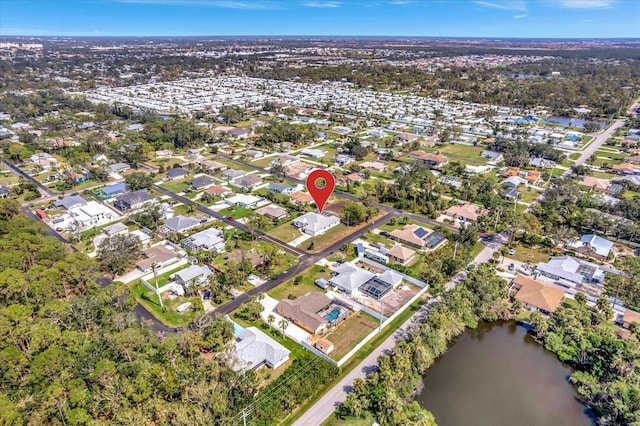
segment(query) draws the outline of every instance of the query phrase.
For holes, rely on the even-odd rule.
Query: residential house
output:
[[[588,187],[590,189],[595,191],[602,192],[614,195],[622,190],[622,186],[618,184],[614,184],[610,181],[606,179],[598,178],[589,176],[585,176],[582,181],[577,184]]]
[[[200,148],[189,148],[187,151],[187,156],[191,157],[192,158],[199,158],[202,154],[204,151],[206,154],[207,148],[202,147]]]
[[[265,154],[261,151],[255,150],[246,150],[243,155],[247,158],[250,159],[258,159],[263,157],[264,155]]]
[[[360,291],[365,294],[376,299],[379,299],[386,295],[387,293],[401,284],[403,276],[394,270],[389,269],[380,274],[375,276],[359,287]]]
[[[156,198],[145,190],[139,190],[134,192],[121,195],[117,197],[114,202],[115,207],[122,211],[135,210],[141,208],[145,205],[156,201]]]
[[[259,185],[262,184],[263,180],[259,175],[255,174],[247,174],[240,177],[236,178],[231,181],[232,184],[241,188],[248,191],[252,191],[254,189]]]
[[[200,165],[207,168],[209,171],[213,172],[224,171],[228,169],[228,168],[229,167],[222,163],[216,161],[208,160],[203,160],[205,161],[200,161]]]
[[[540,277],[549,279],[563,286],[573,288],[584,283],[602,283],[605,278],[605,272],[613,272],[613,271],[590,262],[569,256],[559,256],[551,258],[548,262],[542,262],[538,263],[535,270],[536,278]]]
[[[504,159],[504,157],[502,153],[492,151],[488,150],[484,150],[481,154],[481,157],[486,158],[491,162],[495,164],[502,162]]]
[[[64,199],[54,201],[54,207],[64,207],[67,211],[74,206],[79,205],[83,205],[87,203],[87,200],[77,195],[73,195],[62,198]]]
[[[376,276],[375,274],[349,263],[344,263],[334,270],[333,275],[329,280],[330,284],[348,294],[355,296],[360,295],[360,287]]]
[[[345,186],[349,184],[353,184],[364,181],[363,176],[357,173],[350,173],[350,174],[338,179],[338,183]]]
[[[327,151],[323,149],[318,149],[306,148],[301,151],[301,154],[312,158],[318,159],[324,157],[327,153]]]
[[[621,163],[623,164],[618,164],[613,166],[612,168],[613,172],[618,174],[625,175],[639,175],[640,173],[640,166],[628,163]]]
[[[396,263],[401,265],[406,266],[410,265],[415,259],[416,252],[409,248],[403,246],[399,244],[395,244],[391,249],[387,250],[386,254],[388,257],[391,263]]]
[[[309,204],[313,202],[314,201],[312,195],[307,192],[297,191],[293,193],[292,193],[290,197],[291,202],[298,205],[305,204]]]
[[[192,265],[187,268],[182,270],[181,270],[174,274],[174,280],[184,288],[185,290],[193,284],[198,285],[206,283],[208,279],[213,273],[207,266]]]
[[[174,168],[166,170],[166,173],[169,179],[180,179],[186,177],[189,173],[188,171],[182,168]]]
[[[501,182],[501,186],[506,187],[513,189],[517,188],[520,185],[526,184],[529,182],[526,180],[519,176],[509,176]]]
[[[627,163],[636,164],[640,164],[640,156],[634,156],[632,157],[626,157],[624,161]]]
[[[110,237],[115,235],[124,234],[128,233],[128,227],[122,223],[118,222],[114,224],[107,226],[101,230],[106,235]]]
[[[237,139],[245,139],[249,137],[250,136],[250,132],[246,129],[240,128],[233,128],[229,130],[226,133],[233,137]]]
[[[417,248],[421,250],[428,248],[433,249],[445,242],[446,238],[441,234],[418,225],[410,224],[401,229],[396,229],[391,232],[391,238],[395,240]]]
[[[505,196],[506,199],[512,201],[512,200],[516,200],[519,196],[520,195],[520,191],[518,191],[514,188],[508,188],[505,192],[504,196]]]
[[[319,214],[314,212],[309,212],[297,218],[293,221],[293,225],[301,229],[305,233],[312,236],[322,235],[330,229],[339,225],[341,220],[336,216]]]
[[[126,131],[140,131],[144,129],[144,125],[140,123],[136,123],[127,126],[123,129]]]
[[[629,329],[632,323],[636,323],[640,325],[640,313],[638,313],[629,309],[626,309],[623,316],[622,321],[622,327],[626,329]]]
[[[128,164],[124,163],[114,163],[116,164],[112,164],[107,167],[110,174],[118,173],[121,173],[130,170],[131,168]]]
[[[127,193],[127,186],[125,182],[120,182],[101,189],[97,191],[97,194],[102,196],[107,199],[115,197]]]
[[[200,225],[200,220],[196,218],[183,216],[184,215],[179,215],[173,217],[166,220],[165,221],[161,228],[161,231],[166,234],[171,233],[182,233],[188,231],[197,227]]]
[[[287,215],[287,210],[279,206],[271,204],[256,210],[255,213],[266,216],[270,218],[279,220],[285,218]]]
[[[290,351],[273,339],[255,327],[248,327],[243,330],[235,344],[235,356],[238,362],[232,368],[237,371],[245,371],[250,369],[254,370],[264,365],[272,369],[276,369],[284,364],[289,359]]]
[[[225,203],[234,206],[238,206],[246,208],[253,208],[259,203],[264,200],[262,198],[254,196],[250,194],[237,194],[233,196],[225,199]]]
[[[272,183],[268,184],[267,189],[276,193],[282,194],[289,195],[296,191],[297,186],[293,185],[288,185],[280,183]]]
[[[350,155],[343,154],[339,154],[335,156],[334,156],[333,160],[338,166],[343,167],[355,161],[355,157],[354,157]]]
[[[480,209],[478,206],[468,203],[461,206],[453,206],[443,212],[445,215],[458,220],[462,222],[476,222],[480,214]]]
[[[533,311],[538,311],[544,314],[548,315],[556,311],[564,299],[565,293],[562,289],[543,283],[522,275],[517,275],[512,283],[512,287],[517,290],[515,299],[520,301],[526,310]]]
[[[613,242],[594,234],[586,234],[581,237],[580,240],[574,241],[570,241],[567,246],[574,249],[578,252],[587,256],[591,256],[601,260],[603,260],[607,258],[613,247]]]
[[[224,198],[234,193],[231,189],[225,187],[214,185],[207,189],[206,192],[209,194],[223,198]]]
[[[361,163],[359,166],[366,170],[367,169],[379,172],[383,172],[386,168],[387,167],[387,163],[380,161],[368,161]]]
[[[201,250],[214,251],[222,254],[225,250],[224,235],[222,229],[213,228],[209,228],[192,235],[182,240],[181,243],[186,249],[194,251]]]
[[[462,182],[461,181],[458,177],[449,175],[444,175],[439,178],[437,182],[445,184],[457,189],[461,187],[462,186]]]
[[[178,255],[164,245],[156,245],[143,251],[145,258],[137,263],[137,269],[144,273],[149,273],[153,271],[153,267],[160,269],[170,264],[175,263],[178,259]]]
[[[531,166],[538,168],[544,169],[549,168],[554,168],[556,164],[556,163],[550,160],[545,159],[543,158],[537,157],[529,160],[528,165]]]
[[[284,154],[282,155],[278,155],[273,158],[270,163],[272,166],[278,164],[280,164],[284,166],[288,166],[299,162],[300,158],[296,156],[286,155],[288,154]]]
[[[318,338],[313,346],[325,354],[330,354],[335,348],[335,347],[334,343],[329,340],[325,338]]]
[[[110,222],[116,215],[112,210],[102,204],[95,201],[90,201],[85,204],[77,204],[68,209],[68,217],[70,223],[74,223],[82,229],[99,226]]]
[[[421,160],[426,166],[434,168],[439,168],[447,164],[449,160],[449,158],[443,155],[417,150],[418,151],[411,151],[408,156],[413,159]]]
[[[197,191],[203,189],[208,188],[214,184],[214,180],[210,177],[205,175],[204,176],[200,176],[196,177],[191,181],[191,185],[193,189]]]
[[[333,302],[323,293],[312,291],[294,300],[282,299],[276,306],[275,310],[279,314],[296,325],[312,334],[321,334],[329,328],[329,321],[318,313],[325,311]]]

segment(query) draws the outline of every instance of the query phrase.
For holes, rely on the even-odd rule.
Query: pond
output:
[[[481,323],[476,329],[463,333],[440,359],[434,363],[425,376],[423,388],[416,398],[419,404],[433,413],[438,426],[480,425],[503,426],[531,426],[586,425],[593,424],[591,413],[586,406],[579,401],[576,389],[567,381],[572,370],[530,337],[524,327],[511,322]]]
[[[542,122],[547,123],[559,125],[567,127],[571,127],[580,129],[584,128],[585,123],[593,120],[563,116],[551,116],[546,119]],[[600,129],[604,129],[607,125],[607,123],[603,121],[599,121],[595,120],[599,125]]]

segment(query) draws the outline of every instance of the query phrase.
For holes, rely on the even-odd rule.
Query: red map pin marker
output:
[[[321,213],[326,202],[334,190],[335,186],[335,178],[331,173],[325,170],[319,169],[310,173],[306,180],[306,185],[307,189],[313,198],[316,205],[320,213]],[[326,183],[321,187],[318,186],[318,181],[323,181]]]

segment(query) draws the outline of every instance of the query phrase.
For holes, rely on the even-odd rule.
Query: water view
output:
[[[531,426],[588,425],[592,424],[587,407],[577,399],[577,393],[567,379],[572,370],[528,336],[524,327],[505,322],[491,324],[483,323],[475,330],[469,331],[460,336],[452,347],[429,370],[424,380],[424,387],[416,399],[421,406],[432,411],[439,426],[480,425],[503,426]]]
[[[589,121],[596,121],[599,125],[601,130],[606,127],[607,123],[603,121],[585,119],[583,118],[579,118],[563,116],[551,116],[542,122],[544,122],[564,126],[568,127],[572,127],[580,129],[584,128],[585,123]]]

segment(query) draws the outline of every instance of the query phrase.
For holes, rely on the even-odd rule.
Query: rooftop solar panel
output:
[[[417,237],[422,239],[423,238],[428,234],[428,231],[425,229],[421,227],[420,227],[415,230],[414,231],[414,235],[418,236]]]

